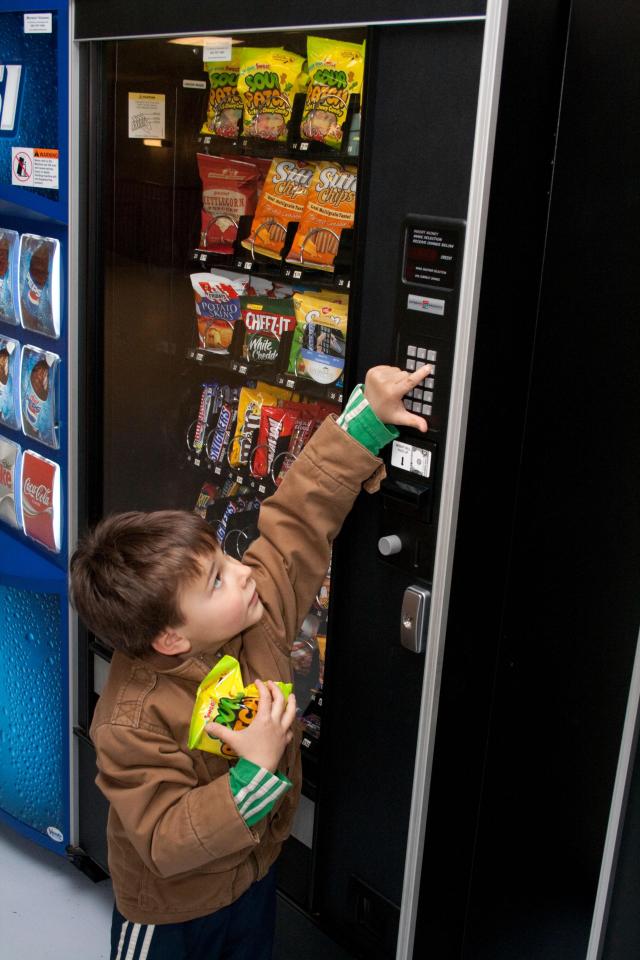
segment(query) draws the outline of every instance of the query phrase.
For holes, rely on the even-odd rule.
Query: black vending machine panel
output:
[[[435,551],[441,471],[451,387],[452,367],[457,323],[460,271],[464,241],[464,221],[412,215],[403,224],[401,270],[397,281],[398,293],[395,334],[396,364],[412,371],[428,363],[432,368],[428,377],[405,398],[405,408],[427,420],[427,434],[408,427],[391,445],[387,457],[387,477],[383,485],[383,503],[379,551],[386,560],[427,582],[431,583]]]

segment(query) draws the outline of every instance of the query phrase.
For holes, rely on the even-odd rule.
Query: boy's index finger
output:
[[[415,386],[431,374],[433,369],[431,364],[426,364],[413,371],[408,371],[408,378],[412,388]]]

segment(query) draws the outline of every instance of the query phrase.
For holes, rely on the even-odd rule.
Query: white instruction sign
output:
[[[223,62],[231,60],[232,54],[232,41],[230,37],[220,37],[216,38],[207,38],[203,46],[203,60],[207,62]]]
[[[55,149],[14,147],[12,151],[12,185],[34,187],[44,189],[59,189],[59,151]]]
[[[129,92],[128,97],[128,138],[153,139],[165,139],[165,94]]]
[[[392,444],[391,464],[392,466],[410,473],[419,475],[425,478],[429,478],[431,470],[431,451],[424,448],[415,446],[396,440]]]
[[[48,34],[52,33],[52,13],[29,13],[24,15],[24,34]]]

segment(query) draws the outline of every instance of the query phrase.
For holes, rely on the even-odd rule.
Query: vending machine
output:
[[[0,817],[28,837],[62,855],[71,839],[70,730],[70,658],[67,592],[68,516],[68,339],[66,280],[68,230],[67,127],[68,16],[66,2],[54,1],[43,10],[19,1],[2,5],[0,16],[0,428]]]
[[[78,284],[78,529],[115,510],[194,509],[212,525],[224,550],[239,559],[257,534],[260,505],[275,491],[320,422],[337,411],[371,365],[389,362],[410,370],[429,361],[431,376],[404,403],[429,423],[427,434],[405,429],[385,454],[386,477],[376,498],[360,497],[336,543],[331,565],[293,645],[304,777],[301,805],[278,870],[281,901],[305,935],[298,956],[461,956],[472,907],[473,878],[509,578],[545,246],[569,21],[563,2],[513,4],[467,0],[338,5],[332,1],[303,15],[293,6],[170,4],[76,2],[74,13],[74,87],[78,106],[75,276]],[[75,730],[79,767],[77,856],[106,869],[105,805],[94,784],[95,755],[87,732],[111,655],[104,645],[79,627]]]

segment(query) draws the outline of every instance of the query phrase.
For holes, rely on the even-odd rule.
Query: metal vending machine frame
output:
[[[450,376],[451,389],[445,449],[439,452],[442,459],[437,544],[431,582],[431,608],[424,625],[426,655],[413,787],[407,833],[402,900],[397,927],[397,959],[412,957],[422,861],[422,849],[428,804],[441,670],[447,622],[447,606],[451,576],[465,432],[489,193],[507,9],[505,0],[490,0],[485,17],[475,6],[452,16],[436,8],[432,17],[404,17],[362,21],[376,27],[434,26],[471,23],[484,24],[469,193],[461,244],[457,294],[452,321],[457,324]],[[96,229],[86,197],[99,189],[100,158],[84,135],[86,117],[92,125],[100,122],[100,103],[90,99],[88,78],[97,63],[82,20],[83,4],[77,2],[75,22],[83,41],[75,43],[72,60],[74,104],[72,127],[76,134],[73,146],[74,178],[81,188],[72,200],[72,221],[76,226],[75,277],[78,299],[74,306],[81,364],[79,377],[93,379],[90,385],[75,384],[81,394],[94,396],[102,376],[91,341],[91,326],[79,318],[94,306],[96,284],[90,273],[100,268],[84,245],[83,237]],[[80,470],[75,498],[81,517],[91,516],[91,465],[87,463],[87,437],[100,429],[90,404],[84,403],[78,426],[84,453],[84,468]],[[80,687],[76,731],[78,743],[81,790],[87,790],[96,803],[95,787],[91,793],[91,748],[84,719],[90,709],[91,691]],[[99,847],[99,825],[82,815],[78,837],[80,866],[83,852]],[[92,677],[91,663],[100,647],[95,641],[80,644],[80,674]],[[239,32],[220,23],[210,31],[211,35]],[[323,28],[310,24],[303,29],[318,32]],[[334,26],[345,26],[338,15]],[[104,864],[104,854],[97,857]]]

